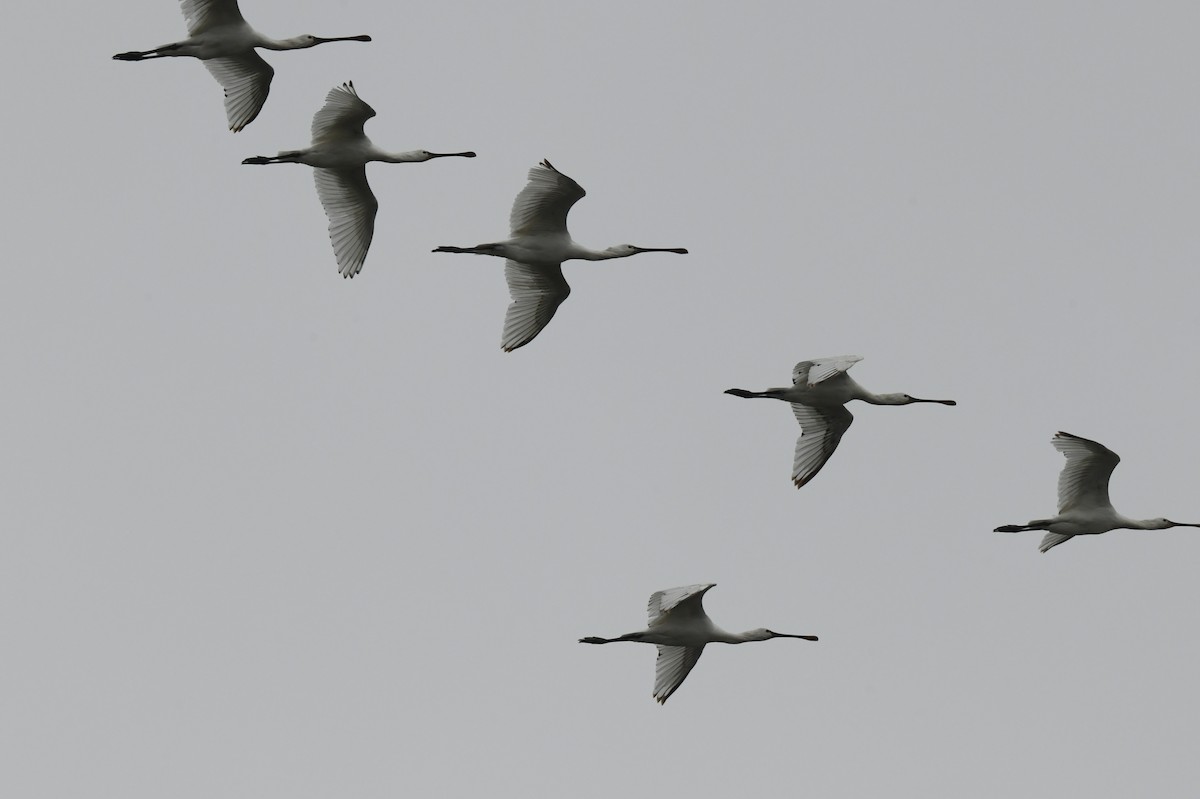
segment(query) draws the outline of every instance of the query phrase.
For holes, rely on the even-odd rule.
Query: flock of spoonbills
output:
[[[511,235],[507,240],[467,247],[439,246],[433,252],[489,255],[506,259],[505,273],[512,300],[505,318],[501,342],[503,351],[512,351],[529,343],[545,328],[571,291],[562,272],[562,262],[573,259],[597,261],[651,252],[687,253],[687,249],[618,245],[602,250],[586,249],[571,238],[566,225],[569,211],[586,193],[578,183],[545,161],[530,170],[527,184],[516,197],[510,216]],[[475,158],[472,151],[438,153],[422,150],[393,153],[378,149],[364,133],[364,124],[376,114],[348,82],[328,92],[324,106],[313,116],[311,147],[244,159],[246,165],[297,163],[313,167],[318,196],[329,220],[329,233],[340,275],[351,279],[361,271],[372,239],[378,204],[365,175],[368,162],[412,163],[447,157]],[[295,50],[338,41],[371,42],[371,36],[266,38],[244,20],[235,0],[180,0],[189,38],[149,50],[119,53],[112,58],[128,62],[170,57],[192,57],[201,60],[224,90],[229,130],[241,131],[258,116],[267,98],[274,71],[255,49]],[[828,462],[854,418],[845,406],[854,399],[873,405],[956,404],[953,400],[919,399],[903,393],[877,394],[862,388],[847,372],[862,357],[840,356],[799,362],[793,369],[793,386],[756,391],[734,388],[725,393],[744,398],[771,398],[789,402],[802,430],[795,447],[792,480],[798,489],[810,482]],[[1109,501],[1108,482],[1120,457],[1095,441],[1059,431],[1051,442],[1067,459],[1058,482],[1058,516],[995,528],[997,532],[1046,531],[1039,550],[1043,553],[1077,535],[1096,535],[1116,529],[1156,530],[1200,524],[1174,522],[1164,518],[1137,520],[1118,514]],[[715,626],[704,611],[702,597],[714,584],[699,584],[658,591],[650,596],[648,628],[613,638],[585,637],[580,643],[603,644],[628,641],[655,644],[658,651],[653,697],[662,704],[678,689],[709,643],[737,644],[783,637],[817,641],[817,636],[778,633],[762,628],[732,634]]]

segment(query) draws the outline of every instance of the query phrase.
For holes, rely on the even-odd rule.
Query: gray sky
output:
[[[1,481],[6,519],[0,575],[2,793],[23,797],[733,796],[1189,796],[1196,786],[1197,531],[1116,532],[1037,553],[1040,534],[997,536],[991,528],[1052,514],[1061,459],[1048,442],[1059,428],[1101,441],[1122,455],[1112,499],[1125,514],[1197,521],[1196,263],[1200,259],[1196,7],[1187,3],[422,3],[243,0],[247,20],[269,36],[371,34],[376,41],[265,55],[277,72],[263,115],[239,135],[226,131],[219,87],[194,59],[119,64],[109,56],[185,37],[174,0],[23,5],[7,45],[6,286],[0,297],[0,365],[6,378]],[[589,190],[570,221],[580,243],[689,247],[691,253],[566,266],[574,294],[536,342],[510,355],[498,349],[507,296],[500,259],[430,254],[432,247],[503,239],[511,200],[543,156]],[[384,149],[477,150],[480,157],[368,168],[381,209],[363,274],[340,279],[307,166],[241,167],[242,157],[302,146],[327,90],[349,78],[378,113],[366,131]],[[959,407],[853,408],[858,419],[824,472],[800,492],[788,480],[797,425],[783,403],[745,403],[722,390],[786,385],[794,361],[849,352],[867,357],[852,374],[870,389],[958,399]],[[712,647],[665,708],[652,702],[653,646],[582,647],[576,638],[639,630],[652,590],[713,580],[706,608],[721,627],[819,634],[822,641]]]

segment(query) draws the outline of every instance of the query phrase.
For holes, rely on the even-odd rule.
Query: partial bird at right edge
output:
[[[801,488],[815,477],[831,457],[853,420],[853,415],[843,406],[854,399],[877,405],[904,405],[916,403],[935,403],[952,406],[957,404],[952,400],[919,399],[903,393],[876,394],[865,389],[847,374],[848,370],[863,357],[848,355],[799,362],[793,369],[793,386],[785,388],[771,388],[759,393],[736,388],[723,392],[743,398],[773,398],[789,402],[803,432],[796,442],[792,479],[797,488]]]
[[[506,258],[505,273],[512,301],[506,313],[501,344],[503,351],[510,352],[529,343],[547,326],[571,290],[563,275],[562,262],[569,259],[596,261],[622,258],[646,252],[666,252],[688,254],[685,248],[649,248],[626,244],[613,246],[602,250],[591,250],[574,242],[567,229],[567,215],[574,204],[585,196],[585,191],[576,181],[560,172],[547,160],[529,170],[527,184],[515,199],[510,216],[511,236],[506,241],[482,244],[472,247],[438,246],[433,252],[480,254]]]
[[[1118,455],[1097,442],[1060,431],[1052,438],[1052,445],[1068,459],[1058,479],[1058,496],[1059,514],[1051,518],[1034,520],[1025,525],[1006,525],[995,528],[995,532],[1011,533],[1038,530],[1047,531],[1039,547],[1042,553],[1079,535],[1095,535],[1118,529],[1159,530],[1182,526],[1200,527],[1200,524],[1179,523],[1163,518],[1140,520],[1128,518],[1116,512],[1110,501],[1108,487],[1111,475],[1120,460]]]

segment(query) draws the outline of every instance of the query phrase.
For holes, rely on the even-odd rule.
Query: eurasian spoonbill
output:
[[[656,644],[658,649],[653,696],[661,705],[676,691],[695,665],[708,643],[738,644],[753,641],[764,641],[776,638],[796,638],[817,642],[818,636],[783,634],[760,628],[741,633],[729,633],[715,626],[705,612],[702,603],[703,595],[716,584],[697,584],[658,591],[652,594],[648,606],[649,624],[647,629],[610,639],[591,637],[579,639],[580,643],[597,644],[630,641]]]
[[[440,157],[476,157],[475,152],[437,153],[421,150],[393,154],[378,149],[364,133],[364,123],[377,113],[357,95],[352,83],[348,82],[328,92],[324,107],[315,114],[312,124],[312,146],[302,150],[284,151],[273,157],[258,156],[245,159],[242,164],[298,163],[313,166],[317,191],[329,221],[329,231],[340,273],[350,279],[360,272],[372,239],[378,203],[367,182],[365,164],[371,161],[394,163],[421,162]]]
[[[432,252],[483,254],[506,258],[505,273],[512,301],[507,311],[502,337],[502,349],[507,352],[528,344],[550,322],[559,306],[571,294],[562,272],[562,262],[571,259],[595,261],[626,257],[645,252],[688,253],[684,248],[648,248],[625,244],[597,251],[583,247],[572,240],[567,229],[567,215],[573,205],[586,194],[577,182],[555,169],[546,159],[528,172],[528,183],[515,199],[510,216],[511,237],[505,241],[466,247],[440,246]]]
[[[877,405],[905,405],[915,403],[935,403],[954,406],[956,401],[919,399],[903,393],[876,394],[866,390],[847,374],[848,370],[862,358],[858,356],[839,356],[800,362],[793,368],[793,386],[785,388],[771,388],[759,393],[733,388],[724,393],[745,398],[774,398],[789,402],[802,430],[795,449],[792,479],[798,489],[813,479],[830,458],[853,420],[853,415],[844,407],[851,399]]]
[[[306,49],[324,43],[339,41],[371,41],[371,36],[323,37],[305,35],[279,40],[268,38],[253,29],[243,18],[236,0],[180,0],[189,35],[187,39],[150,50],[125,52],[113,56],[114,60],[135,61],[167,57],[192,57],[200,59],[224,90],[226,111],[230,130],[238,132],[255,119],[266,100],[274,72],[271,66],[256,53],[255,48],[278,50]]]
[[[1111,475],[1120,460],[1118,455],[1097,442],[1060,431],[1052,438],[1052,445],[1068,459],[1058,479],[1058,515],[1051,518],[1034,520],[1025,525],[1006,525],[995,528],[995,532],[1011,533],[1038,530],[1047,531],[1038,549],[1043,553],[1077,535],[1095,535],[1118,529],[1158,530],[1181,526],[1200,527],[1200,524],[1179,523],[1163,518],[1138,520],[1119,515],[1110,502],[1108,486]]]

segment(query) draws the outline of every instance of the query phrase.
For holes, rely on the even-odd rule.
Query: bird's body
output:
[[[753,641],[763,641],[775,638],[796,638],[813,641],[818,640],[816,636],[781,634],[762,628],[740,633],[729,633],[715,626],[704,611],[702,603],[703,595],[716,584],[698,584],[659,591],[651,595],[648,606],[649,624],[647,629],[610,639],[590,637],[580,639],[580,643],[599,644],[627,641],[655,644],[659,647],[653,696],[660,704],[665,702],[678,688],[698,660],[705,646],[710,643],[738,644]]]
[[[230,129],[236,132],[241,130],[256,118],[266,100],[274,72],[270,65],[257,54],[256,48],[275,50],[306,49],[320,44],[337,41],[371,41],[370,36],[324,37],[305,35],[284,39],[274,39],[264,36],[249,25],[242,16],[236,0],[180,0],[189,33],[189,38],[147,51],[134,51],[113,55],[114,60],[135,61],[168,57],[192,57],[201,60],[224,89],[226,111]]]
[[[550,322],[559,306],[571,293],[562,272],[562,262],[573,259],[595,261],[626,257],[645,252],[668,252],[687,254],[684,248],[647,248],[630,245],[619,245],[602,250],[593,250],[579,245],[570,237],[566,222],[569,210],[586,193],[574,180],[558,171],[546,160],[529,171],[529,182],[516,198],[510,216],[511,237],[507,240],[468,247],[441,246],[433,252],[466,253],[496,256],[507,259],[505,271],[512,300],[506,316],[502,338],[502,350],[511,351],[528,343]]]
[[[440,157],[475,157],[475,152],[433,153],[422,150],[391,154],[376,147],[364,133],[364,123],[375,115],[375,111],[358,96],[351,82],[328,92],[324,107],[315,114],[312,125],[312,145],[304,149],[280,152],[276,157],[258,156],[245,159],[244,164],[298,163],[314,167],[314,176],[319,197],[329,219],[329,231],[340,273],[351,278],[360,272],[372,239],[378,203],[367,181],[365,165],[372,161],[391,163],[421,162]]]
[[[1059,515],[1051,518],[1034,520],[1025,525],[1006,525],[996,528],[995,532],[1021,532],[1035,530],[1047,531],[1038,549],[1043,553],[1077,535],[1095,535],[1118,529],[1157,530],[1181,526],[1200,527],[1200,524],[1176,523],[1164,518],[1139,520],[1127,517],[1117,512],[1111,504],[1108,487],[1111,475],[1120,459],[1115,453],[1097,442],[1060,431],[1052,438],[1052,445],[1068,459],[1058,480]]]
[[[853,416],[844,406],[853,399],[876,405],[903,405],[917,403],[935,403],[954,406],[956,401],[918,399],[905,394],[876,394],[865,389],[846,373],[862,357],[858,356],[838,356],[799,362],[793,369],[793,385],[789,387],[771,388],[761,392],[754,392],[741,389],[729,389],[725,393],[744,398],[773,398],[789,402],[802,429],[795,451],[792,479],[798,489],[812,480],[830,458],[853,420]]]

